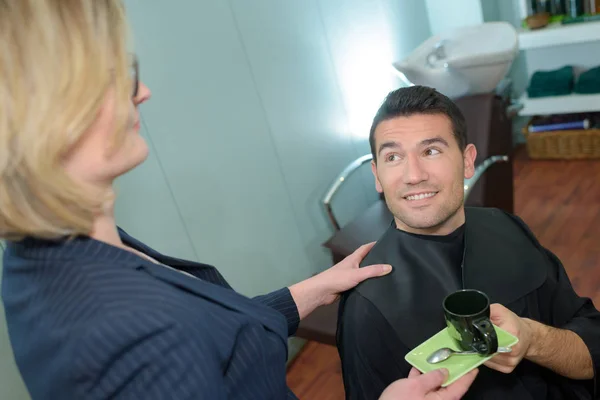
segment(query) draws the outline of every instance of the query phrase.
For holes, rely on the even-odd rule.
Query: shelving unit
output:
[[[600,112],[600,94],[573,94],[562,96],[558,96],[534,98],[529,98],[525,92],[520,98],[518,102],[525,107],[518,114],[524,116],[542,115],[571,113],[594,112]]]
[[[522,50],[564,45],[582,43],[596,41],[600,39],[600,21],[584,22],[564,25],[557,23],[535,30],[522,30],[519,34],[519,48]]]
[[[534,30],[522,29],[519,33],[519,49],[524,50],[529,79],[535,71],[555,69],[565,65],[574,65],[579,72],[600,65],[600,21],[590,21],[568,24],[554,23],[542,28]],[[528,98],[526,91],[520,97],[518,102],[524,107],[519,111],[519,116],[526,116],[575,113],[590,112],[600,112],[600,94],[581,94],[573,93],[568,95],[536,98]]]

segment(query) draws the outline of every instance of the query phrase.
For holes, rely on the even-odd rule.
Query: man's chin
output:
[[[404,200],[393,204],[387,203],[389,209],[395,218],[397,228],[409,232],[427,234],[446,234],[451,232],[464,222],[464,218],[460,218],[459,214],[463,207],[462,201],[438,203],[443,199],[437,199],[437,201],[428,201],[423,204],[411,203]],[[433,200],[438,197],[434,195]]]
[[[441,216],[437,213],[427,212],[430,210],[422,209],[412,209],[395,215],[395,219],[397,228],[406,231],[415,233],[434,234],[441,230],[443,230],[448,221],[451,219],[453,214]]]
[[[434,231],[438,230],[441,224],[439,223],[433,223],[429,221],[403,221],[399,224],[397,220],[396,224],[398,229],[416,233],[430,233]]]

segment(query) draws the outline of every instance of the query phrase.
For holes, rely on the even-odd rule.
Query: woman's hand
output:
[[[381,264],[377,264],[359,268],[359,264],[372,248],[375,242],[373,242],[362,246],[353,253],[337,264],[325,271],[290,287],[291,294],[297,306],[300,317],[302,319],[319,306],[330,304],[337,300],[342,292],[346,291],[354,287],[363,281],[370,278],[382,276],[388,274],[392,269],[391,265]]]
[[[389,385],[378,400],[400,400],[404,399],[419,400],[456,400],[462,398],[473,382],[478,373],[477,369],[470,372],[447,387],[443,388],[441,386],[446,380],[448,376],[447,370],[443,369],[434,370],[423,375],[417,370],[413,368],[410,373],[408,378],[399,380]]]

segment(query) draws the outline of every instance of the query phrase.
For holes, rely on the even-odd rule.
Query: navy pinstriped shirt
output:
[[[179,271],[150,262],[132,253],[89,238],[78,238],[71,241],[46,241],[31,239],[9,244],[5,253],[2,292],[10,338],[18,367],[33,399],[243,399],[296,399],[286,385],[287,338],[296,332],[299,321],[297,308],[287,288],[251,300],[235,292],[214,267],[164,256],[120,231],[124,243]]]

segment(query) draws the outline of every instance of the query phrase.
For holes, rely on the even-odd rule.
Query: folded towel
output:
[[[574,77],[574,71],[572,66],[565,66],[556,70],[544,71],[536,71],[532,76],[529,87],[527,89],[529,98],[551,96],[565,95],[572,92],[573,90],[575,80]]]
[[[575,92],[583,94],[600,93],[600,66],[599,66],[582,73],[579,77],[574,90]]]

